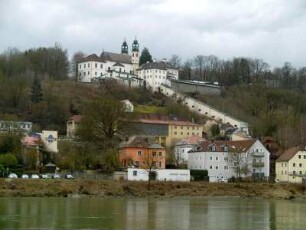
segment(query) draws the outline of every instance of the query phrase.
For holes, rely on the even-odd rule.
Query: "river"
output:
[[[253,230],[295,229],[306,230],[306,200],[275,200],[253,199],[229,198],[166,198],[162,199],[144,198],[92,198],[88,197],[80,198],[48,198],[0,198],[0,229],[119,229],[148,229],[173,230],[188,229],[195,230],[199,229],[212,230],[220,230],[224,229],[229,230],[244,230],[248,229]]]

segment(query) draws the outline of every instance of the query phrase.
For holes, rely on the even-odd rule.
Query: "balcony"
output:
[[[264,157],[264,152],[253,152],[253,157]]]
[[[253,162],[252,165],[254,168],[259,168],[264,167],[264,162]]]

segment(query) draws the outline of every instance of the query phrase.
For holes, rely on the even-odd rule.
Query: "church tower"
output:
[[[139,44],[136,38],[135,38],[132,44],[132,61],[134,73],[136,73],[136,69],[139,68],[139,60],[140,56],[139,51]]]
[[[128,54],[128,46],[126,41],[125,39],[121,47],[121,54]]]

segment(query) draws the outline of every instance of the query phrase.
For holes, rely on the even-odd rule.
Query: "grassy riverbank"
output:
[[[100,197],[115,196],[122,197],[126,196],[139,197],[165,197],[188,196],[236,196],[243,197],[274,198],[278,199],[305,198],[305,191],[306,187],[302,185],[288,184],[250,183],[216,183],[194,182],[187,183],[179,182],[152,182],[150,190],[148,190],[148,182],[111,181],[89,180],[44,180],[0,179],[0,197],[14,197],[18,196],[23,197],[63,197],[75,195],[102,196]]]

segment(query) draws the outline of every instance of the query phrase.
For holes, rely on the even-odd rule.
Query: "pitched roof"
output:
[[[176,145],[196,145],[203,141],[205,141],[205,139],[197,135],[193,135],[191,136],[186,138],[181,140],[182,141],[177,142]]]
[[[69,120],[69,121],[73,121],[78,123],[79,122],[81,121],[82,117],[82,115],[74,115],[70,117]]]
[[[113,66],[118,66],[123,67],[125,66],[120,63],[120,62],[116,62]]]
[[[284,151],[284,153],[276,160],[277,162],[288,161],[299,151],[300,151],[300,147],[292,147]]]
[[[224,152],[224,146],[228,147],[228,149],[236,150],[237,151],[242,152],[248,150],[256,141],[255,139],[251,139],[249,140],[229,141],[204,141],[199,144],[196,148],[188,152],[211,152],[211,147],[214,146],[215,146],[215,152]]]
[[[139,67],[140,70],[145,69],[160,69],[164,70],[169,69],[177,69],[170,64],[170,63],[163,61],[159,61],[157,62],[149,62],[144,64]]]
[[[157,148],[159,149],[164,148],[159,144],[155,143],[154,139],[152,137],[144,136],[132,136],[126,141],[121,142],[119,146],[119,148],[135,147],[148,148]]]
[[[109,61],[123,63],[132,64],[131,60],[131,56],[126,54],[120,54],[109,52],[105,52],[103,51],[100,56],[101,59],[105,61]]]
[[[99,58],[96,54],[92,54],[82,59],[81,62],[93,61],[102,62],[103,62],[103,60]]]
[[[138,122],[142,123],[151,124],[165,124],[180,125],[185,126],[183,125],[195,126],[199,126],[199,124],[194,123],[187,120],[185,120],[175,117],[171,117],[166,115],[158,114],[150,114],[142,113],[144,114],[139,114],[138,119],[139,117]]]

